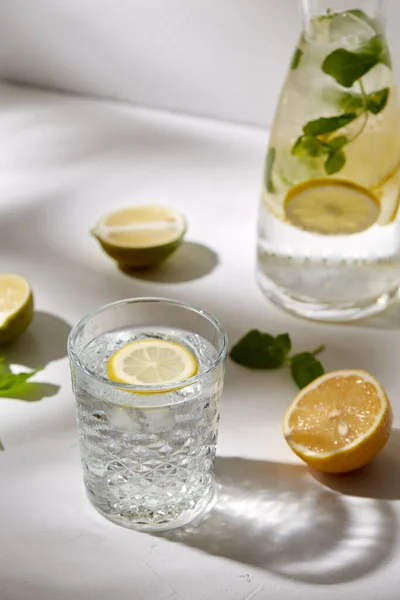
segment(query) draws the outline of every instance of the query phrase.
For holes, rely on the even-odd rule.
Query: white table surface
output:
[[[95,305],[131,296],[163,295],[199,304],[219,317],[227,328],[231,343],[253,326],[275,333],[290,331],[296,350],[311,349],[323,342],[328,346],[322,358],[327,369],[356,367],[368,369],[382,381],[394,406],[395,426],[400,426],[399,342],[400,310],[396,305],[384,315],[350,327],[312,324],[289,317],[266,304],[254,282],[255,225],[266,132],[26,89],[2,87],[0,91],[0,271],[17,271],[29,277],[35,292],[37,313],[31,328],[7,354],[11,363],[27,367],[46,365],[35,381],[49,384],[32,392],[49,394],[37,403],[0,398],[0,436],[7,450],[0,455],[0,600],[338,600],[396,600],[400,579],[398,528],[400,509],[400,430],[395,430],[387,448],[372,466],[353,476],[316,478],[288,449],[279,430],[282,413],[296,391],[286,371],[254,373],[229,363],[222,405],[216,472],[223,489],[218,503],[203,523],[158,537],[123,529],[104,520],[89,505],[82,488],[74,410],[65,345],[70,326]],[[133,279],[119,272],[87,233],[101,213],[135,202],[166,203],[184,211],[190,223],[186,245],[157,272]]]

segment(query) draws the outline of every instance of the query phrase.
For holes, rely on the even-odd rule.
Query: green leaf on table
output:
[[[294,53],[291,61],[290,68],[292,70],[296,70],[298,67],[301,61],[302,57],[304,53],[301,49],[297,47]]]
[[[344,166],[346,162],[346,157],[344,151],[340,149],[335,152],[329,155],[324,165],[325,172],[329,175],[332,175],[340,171]]]
[[[367,96],[366,107],[368,111],[376,115],[383,111],[386,106],[389,96],[389,88],[385,88],[372,93]]]
[[[315,120],[310,121],[304,125],[303,129],[304,133],[308,136],[318,136],[331,133],[343,127],[344,127],[357,118],[357,114],[353,112],[348,113],[344,113],[344,114],[332,117],[322,117]]]
[[[14,374],[10,371],[7,373],[0,373],[0,392],[3,392],[11,390],[16,387],[19,387],[25,383],[37,373],[43,369],[41,368],[33,371]]]
[[[276,153],[275,148],[269,147],[266,160],[265,177],[265,181],[268,193],[275,193],[276,191],[275,187],[272,180],[272,171],[275,160]]]
[[[261,332],[257,330],[252,330],[235,344],[230,352],[230,358],[236,363],[251,369],[276,369],[283,365],[291,348],[291,342],[288,334],[282,334],[275,337],[269,334]]]
[[[292,356],[290,359],[290,368],[291,376],[300,390],[320,376],[324,374],[324,369],[320,361],[316,358],[314,354],[309,352],[304,352]]]

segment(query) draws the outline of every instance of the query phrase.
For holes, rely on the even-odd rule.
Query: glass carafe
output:
[[[258,282],[265,295],[274,302],[292,312],[312,319],[344,321],[362,317],[385,308],[400,286],[400,232],[399,209],[400,169],[400,114],[396,87],[389,52],[381,18],[382,6],[378,0],[351,1],[339,0],[303,0],[303,30],[293,55],[274,118],[266,160],[258,229]]]

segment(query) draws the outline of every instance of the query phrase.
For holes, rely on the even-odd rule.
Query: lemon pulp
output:
[[[324,235],[349,235],[359,233],[371,227],[378,220],[380,212],[380,204],[374,195],[366,189],[346,181],[338,180],[316,179],[294,186],[288,193],[285,200],[285,217],[292,225],[303,230]]]
[[[149,386],[163,386],[180,382],[196,375],[198,371],[198,364],[196,358],[186,347],[171,341],[156,339],[138,340],[124,346],[112,355],[107,362],[107,370],[110,380],[132,385]]]
[[[7,344],[12,342],[18,338],[27,328],[32,321],[34,309],[33,304],[33,295],[28,281],[22,276],[15,274],[0,274],[0,344]]]

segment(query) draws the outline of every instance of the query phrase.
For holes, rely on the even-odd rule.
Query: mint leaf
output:
[[[265,180],[268,193],[275,193],[276,191],[275,187],[272,180],[272,171],[275,160],[276,152],[274,148],[270,147],[268,150],[266,161],[265,176]]]
[[[285,333],[286,334],[281,334],[275,337],[275,346],[281,348],[282,352],[284,352],[286,358],[290,351],[292,346],[291,340],[289,334]]]
[[[298,67],[301,61],[302,57],[304,53],[301,49],[297,47],[294,53],[291,61],[290,68],[292,70],[296,70]]]
[[[292,148],[291,153],[296,156],[306,156],[317,157],[322,155],[326,152],[322,143],[316,138],[311,136],[303,135],[298,138]]]
[[[366,59],[367,56],[376,58],[376,64],[380,63],[385,65],[389,68],[393,67],[392,66],[388,48],[386,42],[385,35],[379,34],[374,36],[359,49],[356,54]]]
[[[292,356],[290,359],[290,368],[291,376],[300,390],[320,376],[324,374],[324,369],[320,361],[315,357],[313,353],[308,352],[304,352]]]
[[[368,53],[360,55],[349,51],[345,49],[340,48],[335,50],[326,57],[322,65],[322,69],[324,73],[334,78],[338,83],[344,87],[349,88],[353,86],[355,82],[359,79],[375,66],[379,61],[377,56]]]
[[[343,92],[338,97],[338,102],[341,107],[347,112],[353,112],[356,110],[360,110],[364,108],[364,97],[360,94],[355,94]]]
[[[380,62],[391,68],[391,63],[389,54],[384,35],[378,34],[361,46],[359,50],[352,52],[342,48],[336,49],[326,57],[322,65],[322,69],[324,73],[334,78],[342,86],[348,88],[352,87],[356,81],[362,77]]]
[[[291,344],[290,337],[286,334],[279,335],[275,337],[269,334],[261,332],[257,330],[251,330],[234,345],[230,353],[230,357],[233,361],[242,366],[253,369],[276,369],[283,365],[291,348]]]
[[[10,373],[12,372],[0,374],[0,392],[7,391],[22,385],[32,377],[38,372],[43,369],[38,369],[33,371],[16,374]]]
[[[331,133],[345,126],[357,118],[357,114],[353,112],[349,113],[345,113],[341,115],[332,117],[322,117],[318,119],[310,121],[306,124],[303,128],[304,133],[309,136],[319,136],[325,134]]]
[[[344,166],[346,162],[346,157],[343,150],[338,150],[330,155],[327,159],[324,165],[325,171],[328,175],[332,175],[336,173],[341,170]]]
[[[4,451],[5,449],[0,439],[0,451]]]
[[[387,103],[389,96],[389,88],[385,88],[372,93],[367,96],[366,107],[368,111],[376,115],[383,111]]]
[[[330,149],[334,150],[338,150],[340,149],[348,143],[348,138],[345,136],[337,136],[339,137],[329,140],[330,141],[325,143]]]

